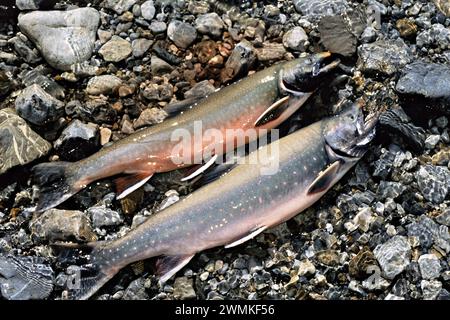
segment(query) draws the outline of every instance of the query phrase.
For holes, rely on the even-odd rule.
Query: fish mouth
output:
[[[358,133],[359,135],[352,144],[353,146],[346,153],[352,157],[359,158],[363,156],[367,150],[369,145],[375,137],[376,133],[376,125],[377,125],[380,113],[378,112],[373,112],[368,114],[368,115],[363,122],[362,126],[357,126]]]
[[[340,65],[341,61],[340,59],[334,57],[332,53],[330,52],[323,52],[317,54],[317,62],[314,67],[313,74],[314,77],[322,75],[327,74],[333,71]]]

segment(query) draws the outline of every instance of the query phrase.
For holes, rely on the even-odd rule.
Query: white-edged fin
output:
[[[216,160],[218,157],[218,155],[214,155],[214,156],[198,169],[194,172],[188,176],[181,179],[182,182],[190,180],[194,178],[202,173],[206,170],[212,165],[213,165]]]
[[[193,258],[195,254],[191,255],[169,256],[162,257],[156,262],[157,272],[160,275],[159,284],[163,284],[167,281],[187,264]]]
[[[117,196],[116,199],[119,200],[124,198],[130,194],[144,185],[153,175],[153,174],[151,175],[146,177],[142,180],[126,189]]]
[[[336,175],[340,167],[341,166],[340,161],[336,161],[324,170],[319,173],[317,177],[311,184],[308,190],[307,194],[313,194],[321,192],[327,190],[330,186]]]
[[[260,126],[277,118],[282,113],[283,113],[284,109],[287,105],[289,100],[289,96],[286,96],[282,98],[273,103],[268,109],[266,109],[264,113],[260,115],[260,117],[255,121],[254,126],[256,127]]]
[[[224,247],[226,248],[230,248],[241,244],[253,238],[262,232],[267,229],[267,226],[262,226],[253,231],[249,234],[242,238],[229,244]]]

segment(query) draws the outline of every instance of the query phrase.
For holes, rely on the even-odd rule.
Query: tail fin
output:
[[[112,268],[104,257],[102,247],[102,242],[94,242],[92,243],[84,244],[79,246],[75,244],[59,244],[55,245],[60,249],[63,249],[59,257],[60,260],[65,260],[64,256],[68,253],[73,253],[75,249],[80,248],[84,249],[89,248],[92,250],[88,257],[89,263],[81,266],[82,267],[71,267],[65,272],[70,275],[66,285],[67,289],[64,293],[65,295],[64,299],[77,300],[87,300],[94,294],[116,274],[118,269]]]
[[[34,166],[32,170],[33,176],[33,184],[37,185],[39,189],[39,199],[35,211],[39,213],[54,207],[63,202],[79,191],[74,188],[71,175],[68,169],[71,163],[65,162],[54,162],[52,163],[45,163]]]

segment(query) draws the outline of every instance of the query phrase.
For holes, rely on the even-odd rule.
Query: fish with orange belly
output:
[[[252,75],[238,82],[219,90],[201,101],[195,106],[177,116],[167,119],[161,123],[134,133],[85,159],[75,162],[55,162],[39,164],[33,168],[33,182],[39,189],[38,203],[34,211],[41,212],[56,206],[69,198],[96,180],[119,175],[123,175],[115,181],[119,199],[124,197],[144,184],[156,173],[166,172],[197,163],[191,159],[198,159],[202,162],[205,150],[214,148],[217,157],[251,141],[238,139],[236,144],[223,141],[222,148],[217,148],[216,141],[205,139],[199,142],[200,146],[189,150],[190,154],[181,156],[188,161],[180,161],[180,155],[172,152],[179,142],[173,140],[173,131],[179,129],[194,134],[196,120],[201,122],[203,130],[213,129],[223,132],[229,129],[255,129],[257,133],[251,139],[256,140],[259,135],[266,134],[268,130],[276,127],[290,116],[304,103],[339,64],[339,60],[335,59],[327,52],[310,55],[275,65]],[[212,159],[206,159],[208,165],[213,163]]]
[[[251,239],[265,230],[286,221],[312,205],[319,199],[356,164],[365,153],[374,137],[377,116],[369,115],[365,120],[360,105],[353,104],[340,114],[315,123],[261,148],[246,157],[244,163],[238,165],[218,179],[195,191],[185,198],[156,214],[121,238],[111,241],[88,243],[91,250],[88,264],[80,268],[81,279],[79,288],[69,292],[73,299],[86,299],[90,297],[122,268],[131,263],[152,257],[158,257],[156,264],[161,283],[165,282],[190,261],[196,253],[218,246],[233,247]],[[270,154],[267,149],[273,147],[273,143],[278,143],[278,171],[274,174],[261,174],[262,164],[252,159],[260,154]]]

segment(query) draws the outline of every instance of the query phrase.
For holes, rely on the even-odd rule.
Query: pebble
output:
[[[75,119],[63,130],[59,138],[54,143],[54,147],[61,160],[66,161],[76,161],[86,157],[97,151],[99,144],[98,125],[91,123],[86,124],[77,119]]]
[[[450,182],[450,172],[448,168],[441,166],[424,165],[426,166],[420,166],[420,168],[416,174],[417,183],[420,191],[424,198],[436,204],[442,203],[445,199],[448,193],[448,186]]]
[[[97,76],[90,79],[88,83],[86,88],[86,92],[91,95],[95,95],[106,94],[104,95],[112,94],[116,88],[118,88],[122,83],[121,79],[114,75],[103,75],[101,76]]]
[[[175,299],[182,300],[196,299],[196,294],[194,289],[193,286],[193,280],[186,277],[179,277],[177,278],[176,278],[173,285],[174,289],[173,295]]]
[[[237,77],[246,75],[251,68],[253,68],[257,58],[256,51],[252,44],[248,41],[244,39],[237,44],[234,48],[231,54],[228,58],[225,64],[225,68],[221,71],[221,76],[223,83],[233,79]]]
[[[163,120],[167,117],[167,113],[162,109],[158,108],[148,108],[143,111],[140,115],[138,119],[134,121],[133,125],[134,129],[139,129],[139,128],[163,122]]]
[[[436,221],[439,223],[448,227],[450,227],[450,209],[446,209],[446,210],[441,213],[441,214],[436,217]]]
[[[224,23],[217,13],[213,12],[212,13],[208,13],[201,15],[199,15],[195,21],[195,26],[196,30],[200,33],[209,35],[213,37],[219,37],[222,35],[222,31],[224,27]]]
[[[170,64],[156,56],[153,55],[151,58],[151,71],[153,75],[162,75],[168,73],[170,73],[174,68],[174,67],[170,65]]]
[[[258,60],[262,62],[267,61],[272,61],[281,60],[284,56],[286,54],[286,50],[283,44],[278,43],[274,43],[264,42],[262,48],[256,48],[256,52]]]
[[[187,23],[176,20],[172,20],[168,25],[167,34],[170,40],[171,40],[179,47],[184,49],[190,46],[197,37],[197,32],[195,28],[191,25]]]
[[[22,91],[15,101],[15,107],[18,114],[20,116],[31,123],[38,126],[42,126],[57,120],[64,114],[64,103],[56,99],[45,91],[37,84],[33,84]]]
[[[308,37],[306,33],[302,27],[297,26],[291,29],[284,34],[283,39],[283,45],[287,48],[296,51],[298,51],[305,52],[309,45]]]
[[[166,32],[167,28],[167,24],[165,22],[161,21],[152,21],[149,28],[150,28],[151,32],[156,35],[158,34],[162,34],[162,33]]]
[[[100,21],[100,15],[96,9],[88,7],[65,11],[35,11],[18,16],[18,25],[23,33],[34,42],[48,63],[55,68],[68,71],[73,64],[82,62],[88,60],[91,56],[93,51],[96,38],[96,34]]]
[[[107,144],[109,142],[112,135],[112,131],[108,128],[102,127],[100,130],[100,144],[103,146]]]
[[[124,13],[124,12],[129,10],[135,3],[136,5],[137,0],[105,0],[102,4],[103,7],[106,8],[113,10],[117,13],[120,14]]]
[[[440,140],[440,135],[429,135],[425,141],[425,147],[430,150],[434,149],[439,142]]]
[[[6,255],[0,254],[0,291],[2,297],[8,300],[40,300],[48,298],[53,290],[54,274],[52,268],[39,257],[29,256],[22,256]]]
[[[11,168],[20,165],[24,165],[33,161],[43,156],[47,155],[51,148],[51,144],[34,132],[22,118],[17,115],[14,109],[6,108],[0,110],[0,131],[2,135],[0,146],[0,175]]]
[[[435,300],[441,291],[442,289],[442,282],[435,280],[427,281],[429,280],[422,280],[420,284],[422,291],[424,301],[425,300]]]
[[[433,254],[424,254],[419,257],[418,261],[422,278],[428,280],[434,279],[439,277],[441,271],[441,267],[439,259]]]
[[[143,18],[150,21],[151,20],[154,18],[156,11],[153,1],[154,0],[148,0],[150,1],[145,1],[141,6],[141,14]]]
[[[53,242],[58,240],[67,241],[71,241],[75,240],[85,242],[95,241],[96,237],[92,230],[89,219],[87,217],[83,212],[79,211],[52,209],[50,209],[39,216],[34,218],[30,224],[30,228],[34,237],[41,241],[46,241]]]
[[[153,41],[152,40],[144,39],[137,39],[132,41],[132,52],[134,57],[138,58],[143,57],[148,50],[149,50],[153,43]]]
[[[114,35],[111,39],[100,48],[99,53],[101,54],[105,61],[110,62],[119,62],[127,58],[132,52],[132,47],[130,43],[122,38]]]
[[[383,244],[378,244],[374,251],[374,254],[377,260],[381,267],[386,278],[391,279],[395,278],[398,274],[402,273],[409,264],[410,263],[411,249],[406,237],[402,236],[395,236]]]

